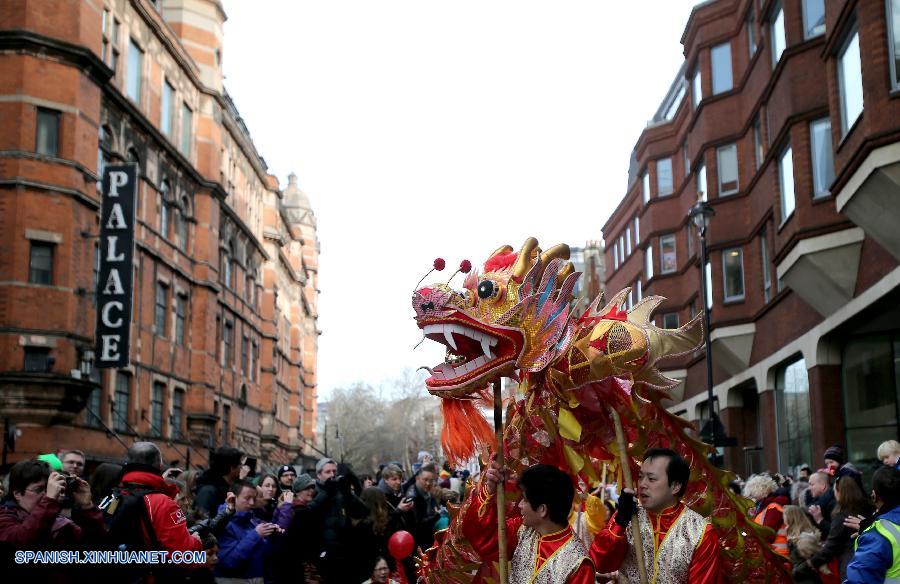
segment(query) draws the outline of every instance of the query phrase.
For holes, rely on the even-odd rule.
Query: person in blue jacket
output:
[[[233,494],[235,512],[219,539],[218,562],[215,573],[218,578],[233,578],[255,583],[263,583],[265,561],[273,547],[272,538],[284,532],[277,524],[262,521],[255,516],[254,511],[257,493],[257,489],[251,482],[244,480],[237,480],[230,487],[228,492]]]
[[[884,466],[876,471],[873,478],[873,494],[878,511],[871,519],[863,522],[860,527],[860,534],[857,539],[855,553],[846,570],[846,584],[870,584],[875,582],[900,583],[900,553],[895,554],[894,549],[900,549],[900,471],[893,467]]]

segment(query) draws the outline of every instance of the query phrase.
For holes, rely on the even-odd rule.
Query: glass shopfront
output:
[[[811,463],[811,428],[808,373],[803,357],[780,366],[776,373],[776,406],[779,467],[782,472],[791,472],[800,465]]]

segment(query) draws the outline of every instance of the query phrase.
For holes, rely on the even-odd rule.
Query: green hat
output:
[[[47,463],[53,471],[61,472],[63,468],[61,460],[58,458],[56,454],[51,453],[49,454],[43,454],[37,457],[37,460],[43,461]]]

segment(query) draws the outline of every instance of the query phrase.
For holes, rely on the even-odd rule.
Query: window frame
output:
[[[656,160],[656,169],[657,197],[666,197],[672,195],[674,192],[674,177],[672,161],[672,157],[665,157]],[[668,190],[664,190],[662,180],[663,174],[661,171],[661,164],[665,168],[666,163],[668,166],[668,177],[669,183]]]
[[[780,225],[783,225],[792,217],[796,210],[796,184],[794,180],[794,170],[792,150],[792,146],[789,141],[781,150],[778,156],[778,178],[780,209]],[[787,205],[785,178],[785,163],[786,159],[790,165],[790,212],[785,212]]]
[[[748,39],[748,53],[750,60],[754,57],[759,48],[759,43],[757,42],[755,29],[756,21],[753,6],[748,9],[745,19],[745,28]]]
[[[139,106],[142,104],[143,80],[143,73],[145,52],[133,37],[129,37],[128,58],[128,67],[126,76],[125,91],[126,96]]]
[[[55,251],[56,245],[49,242],[37,240],[29,240],[30,244],[29,253],[29,268],[28,283],[33,284],[50,286],[54,285]],[[36,259],[46,259],[44,258],[35,258],[35,252],[39,250],[47,250],[49,259],[49,269],[42,267],[35,267]],[[41,277],[42,274],[47,276]]]
[[[678,329],[680,325],[679,315],[677,311],[672,311],[661,314],[661,322],[662,328],[667,329]],[[670,322],[669,324],[667,321],[669,317],[674,317],[675,322],[674,326],[669,326]]]
[[[23,350],[23,371],[27,373],[48,373],[52,371],[52,366],[50,362],[51,356],[51,348],[42,346],[25,346]]]
[[[829,116],[809,121],[810,161],[813,187],[812,198],[816,200],[827,198],[831,195],[829,188],[835,177],[833,149],[833,135],[831,129],[831,121]],[[827,153],[828,157],[825,174],[828,175],[827,171],[830,167],[830,179],[826,180],[827,184],[819,185],[819,172],[817,168],[817,163],[820,163],[817,153],[817,145],[815,129],[818,125],[820,127],[827,124]]]
[[[762,112],[758,112],[752,124],[754,135],[754,147],[755,167],[758,171],[762,166],[765,159],[765,143],[762,136],[762,123],[760,117]]]
[[[761,257],[761,262],[763,281],[764,303],[768,303],[771,299],[772,295],[772,283],[770,267],[770,261],[768,245],[768,230],[764,228],[760,233]]]
[[[176,95],[175,88],[170,84],[168,79],[164,77],[162,91],[160,109],[160,129],[165,136],[171,139],[175,124],[174,106]]]
[[[232,370],[234,358],[233,345],[235,330],[234,321],[227,319],[225,319],[223,327],[223,366]]]
[[[166,335],[168,304],[168,291],[169,286],[164,282],[157,280],[155,289],[154,300],[154,326],[156,330],[156,335],[166,339]]]
[[[734,87],[733,68],[731,42],[729,39],[728,41],[715,45],[710,48],[712,96],[731,91]],[[717,64],[721,67],[727,66],[727,83],[725,83],[724,70],[720,72],[722,75],[717,74]],[[727,58],[723,57],[723,52],[727,52]]]
[[[784,8],[781,2],[779,1],[774,4],[770,14],[770,24],[769,28],[770,44],[772,52],[772,67],[775,69],[787,47],[787,36],[785,22]],[[779,47],[779,40],[781,44]]]
[[[651,241],[645,249],[645,274],[648,281],[654,277],[653,254],[653,246]]]
[[[721,253],[723,285],[723,301],[726,303],[740,302],[746,300],[746,288],[742,246],[723,249]],[[739,294],[729,294],[729,270],[728,259],[735,251],[738,252],[741,290]]]
[[[37,106],[35,113],[35,153],[44,156],[58,158],[60,147],[62,112],[56,109]],[[46,139],[41,139],[42,134]],[[51,121],[53,122],[49,125],[46,124]],[[49,130],[50,135],[46,134]]]
[[[900,40],[896,38],[900,33],[894,25],[894,13],[898,14],[897,22],[900,22],[900,0],[885,0],[886,14],[889,68],[891,77],[891,93],[900,91]]]
[[[660,260],[660,274],[670,274],[678,272],[677,246],[677,238],[675,233],[668,233],[659,236]],[[672,266],[668,269],[666,269],[666,253],[664,246],[671,243],[672,251],[674,262]]]
[[[804,40],[809,40],[824,35],[826,31],[826,23],[824,19],[825,11],[824,0],[821,0],[823,21],[820,26],[822,30],[818,30],[819,26],[810,33],[810,27],[808,21],[808,12],[807,7],[810,0],[801,0],[802,16],[802,21],[804,33]]]
[[[167,390],[166,383],[159,381],[154,381],[151,387],[150,406],[149,418],[148,422],[149,426],[149,434],[155,437],[161,437],[164,435],[163,426],[164,417],[165,394]]]
[[[716,148],[717,176],[717,188],[719,197],[729,196],[740,192],[740,179],[739,160],[737,143],[730,143]],[[723,179],[723,165],[722,158],[723,152],[733,150],[734,156],[733,162],[735,174],[734,180],[728,183],[734,182],[734,187],[730,189],[725,189]]]
[[[181,133],[179,141],[179,151],[190,159],[193,141],[193,110],[186,102],[182,102],[181,115]]]
[[[649,203],[651,196],[650,189],[649,170],[645,169],[641,177],[641,183],[642,199],[644,204]]]
[[[173,390],[172,399],[172,410],[169,427],[170,438],[174,440],[180,440],[184,437],[181,428],[183,417],[185,392],[177,388]]]
[[[702,193],[700,200],[704,202],[708,200],[708,180],[705,162],[698,168],[696,182],[697,191]],[[703,187],[701,190],[701,182]]]
[[[182,346],[186,346],[186,318],[188,299],[187,293],[177,293],[175,296],[175,323],[174,340],[177,345]]]
[[[119,432],[124,432],[129,431],[129,415],[131,395],[131,383],[132,377],[130,374],[120,371],[116,371],[114,386],[113,414],[112,425],[113,430]],[[120,403],[120,398],[124,396],[124,404]],[[123,380],[124,382],[124,392],[123,389]]]
[[[837,79],[838,83],[838,94],[840,111],[842,138],[849,134],[863,114],[865,107],[862,74],[860,39],[858,23],[854,21],[848,27],[843,40],[836,54]],[[859,111],[851,121],[846,94],[846,75],[843,59],[855,38],[856,51],[859,58],[859,92],[860,100]]]
[[[696,110],[703,100],[702,83],[701,71],[699,59],[691,75],[690,81],[691,87],[691,97],[693,109]]]

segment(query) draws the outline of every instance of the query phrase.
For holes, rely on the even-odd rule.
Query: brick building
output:
[[[225,14],[219,0],[10,0],[0,3],[0,417],[17,426],[19,433],[12,461],[64,447],[82,448],[91,462],[120,460],[126,446],[136,439],[153,439],[162,447],[165,460],[206,465],[210,447],[232,444],[267,464],[289,463],[304,453],[315,438],[317,260],[316,218],[294,175],[284,190],[269,172],[224,86],[221,68]],[[121,370],[91,370],[94,331],[99,195],[97,180],[105,164],[137,162],[140,176],[136,213],[131,365]]]
[[[700,194],[716,210],[708,231],[712,343],[716,408],[729,435],[737,438],[738,446],[725,449],[726,466],[742,473],[791,468],[802,463],[820,467],[824,449],[835,442],[846,446],[849,459],[867,466],[881,440],[898,438],[900,394],[900,310],[900,229],[900,0],[715,0],[696,5],[683,32],[685,62],[664,100],[634,148],[626,194],[604,227],[608,291],[633,286],[632,303],[649,294],[667,297],[656,313],[657,324],[674,327],[702,311],[697,234],[687,215]],[[708,416],[706,369],[703,350],[689,358],[668,363],[668,375],[684,380],[673,396],[672,410],[699,424]]]

